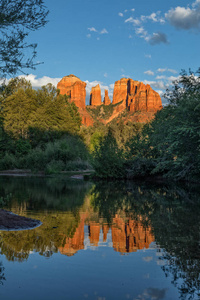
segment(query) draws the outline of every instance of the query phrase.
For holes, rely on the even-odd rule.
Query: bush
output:
[[[47,164],[45,169],[45,173],[48,174],[55,174],[60,172],[64,170],[65,165],[63,161],[59,160],[58,161],[54,160],[53,160]]]

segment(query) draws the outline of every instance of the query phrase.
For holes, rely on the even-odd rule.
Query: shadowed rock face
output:
[[[73,75],[69,75],[64,77],[63,77],[59,83],[58,83],[57,87],[60,91],[60,94],[63,95],[65,94],[69,96],[72,102],[74,102],[78,108],[85,108],[86,88],[86,83],[82,81],[77,77]]]
[[[153,90],[150,86],[138,81],[135,81],[129,78],[123,78],[118,81],[115,82],[113,97],[113,104],[119,103],[119,102],[123,101],[123,106],[128,108],[131,112],[141,111],[142,112],[155,112],[161,109],[162,108],[162,104],[161,99],[158,93]]]
[[[94,87],[92,87],[90,95],[90,105],[93,106],[98,106],[102,104],[101,101],[101,90],[99,84]]]
[[[111,101],[108,95],[108,90],[105,90],[104,103],[103,101],[104,105],[110,105],[111,103]]]

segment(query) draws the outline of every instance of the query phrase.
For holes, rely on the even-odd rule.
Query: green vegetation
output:
[[[81,119],[75,104],[69,102],[67,97],[59,95],[57,90],[50,84],[47,85],[36,91],[32,88],[30,83],[23,79],[16,78],[9,81],[8,86],[3,86],[0,98],[0,150],[0,170],[13,169],[30,169],[33,171],[43,171],[48,174],[57,173],[61,171],[71,170],[74,163],[75,168],[86,169],[89,165],[87,162],[89,154],[79,135]]]
[[[138,178],[149,176],[160,176],[175,180],[199,180],[200,170],[200,68],[196,74],[183,72],[178,80],[174,84],[172,90],[168,90],[165,95],[169,103],[160,111],[156,115],[154,119],[140,130],[136,131],[129,140],[125,140],[126,145],[121,155],[124,159],[123,164],[120,159],[119,165],[121,166],[121,178]],[[99,159],[98,153],[102,153],[101,159],[102,164],[93,164],[98,176],[108,178],[105,174],[106,167],[104,161],[108,157],[103,142],[93,155]],[[115,149],[115,154],[113,157],[113,164],[109,166],[112,170],[115,164],[115,156],[122,147],[120,147],[118,137],[118,144]],[[107,139],[110,138],[110,143],[113,143],[112,138],[107,136]],[[109,175],[113,173],[107,171]],[[123,133],[122,135],[122,144],[123,142]]]
[[[96,171],[96,178],[130,179],[148,177],[163,177],[173,180],[199,180],[200,168],[200,69],[196,74],[183,72],[171,90],[167,91],[165,95],[168,103],[155,117],[151,122],[145,125],[128,121],[122,115],[105,125],[98,121],[98,117],[107,118],[113,111],[113,105],[101,106],[90,110],[96,113],[96,121],[92,127],[81,126],[81,119],[75,104],[69,102],[67,96],[63,96],[50,84],[36,91],[31,86],[26,80],[16,78],[10,81],[8,85],[1,88],[0,100],[0,170],[13,169],[30,169],[35,172],[42,171],[48,174],[59,173],[63,171],[73,171],[91,169],[91,164]]]

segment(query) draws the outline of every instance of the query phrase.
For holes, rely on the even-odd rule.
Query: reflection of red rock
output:
[[[60,253],[65,255],[70,256],[74,255],[78,250],[84,249],[84,223],[85,219],[84,216],[81,220],[81,221],[75,232],[74,236],[72,238],[66,237],[65,244],[63,247],[59,247],[59,249]]]
[[[89,227],[88,225],[89,235],[91,245],[96,246],[98,246],[99,239],[100,233],[100,224],[95,222],[90,222]]]
[[[102,228],[103,226],[103,242],[106,242],[107,238],[107,234],[109,230],[109,226],[107,224],[103,224]]]
[[[63,95],[65,94],[69,96],[72,102],[73,101],[75,103],[78,108],[85,108],[86,88],[85,90],[86,84],[86,83],[82,81],[77,77],[73,75],[70,75],[63,77],[59,83],[58,83],[57,87],[60,91],[60,94]]]
[[[115,82],[113,97],[113,104],[120,103],[123,99],[123,105],[128,108],[132,112],[140,111],[143,112],[152,112],[154,113],[162,108],[162,104],[161,99],[158,93],[153,90],[148,83],[146,86],[143,82],[135,81],[129,78],[123,78],[118,81]]]
[[[112,233],[113,248],[117,251],[122,253],[131,252],[137,251],[138,249],[149,248],[150,243],[154,240],[152,233],[151,235],[151,230],[152,229],[148,228],[145,229],[141,223],[130,219],[125,223],[123,219],[116,215],[114,219],[113,218]]]
[[[111,101],[108,95],[108,90],[105,90],[104,103],[103,101],[104,105],[110,105],[111,103]]]
[[[93,106],[98,106],[102,104],[101,101],[101,91],[99,83],[98,85],[97,85],[94,87],[92,87],[90,95],[90,105]]]

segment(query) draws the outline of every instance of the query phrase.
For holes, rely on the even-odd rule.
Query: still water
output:
[[[8,199],[8,204],[5,208],[20,215],[42,220],[42,226],[32,230],[6,232],[0,230],[0,300],[7,300],[36,300],[93,299],[103,300],[112,299],[157,300],[166,299],[200,299],[200,188],[193,186],[183,186],[151,185],[128,183],[93,183],[63,178],[20,178],[0,177],[0,199]]]

